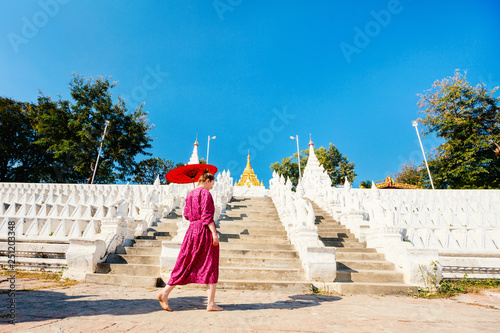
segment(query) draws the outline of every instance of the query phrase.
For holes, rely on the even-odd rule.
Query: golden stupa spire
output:
[[[314,145],[311,138],[311,134],[309,134],[310,136],[309,146],[314,146]]]
[[[196,139],[194,145],[195,146],[199,146],[197,139],[198,133],[196,135]]]
[[[259,182],[251,166],[250,159],[250,155],[248,152],[247,160],[247,164],[240,179],[236,184],[236,186],[248,186],[246,187],[255,186],[261,186],[262,182]]]

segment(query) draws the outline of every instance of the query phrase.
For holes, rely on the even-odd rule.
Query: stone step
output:
[[[285,231],[284,226],[280,224],[276,223],[269,225],[268,223],[260,224],[255,224],[247,223],[239,221],[235,222],[236,221],[219,221],[219,227],[221,230],[230,229],[238,229],[251,231],[258,232],[262,231],[265,232],[272,232],[274,231],[281,232]]]
[[[220,233],[225,234],[236,234],[249,235],[272,236],[281,236],[286,238],[287,234],[283,227],[279,228],[281,229],[276,228],[276,230],[272,230],[260,228],[247,227],[231,226],[222,226],[217,229]]]
[[[155,239],[161,241],[171,241],[173,238],[173,236],[156,236]]]
[[[234,238],[239,239],[237,238],[244,239],[242,238],[251,239],[262,239],[264,243],[265,242],[276,239],[278,240],[283,239],[287,239],[287,237],[286,232],[282,233],[278,233],[274,232],[272,233],[250,232],[246,231],[236,232],[230,232],[218,230],[219,232],[219,236],[224,236],[227,238]]]
[[[236,204],[234,205],[230,205],[224,210],[227,211],[243,211],[256,212],[260,211],[267,212],[276,212],[276,207],[275,209],[274,205],[268,204]]]
[[[151,228],[152,229],[154,229],[158,231],[164,231],[177,230],[177,222],[179,221],[169,221],[165,222],[157,222],[155,226],[154,224]]]
[[[337,269],[365,270],[390,270],[395,271],[395,264],[391,263],[384,260],[374,260],[370,261],[364,260],[341,260],[337,259]]]
[[[330,290],[343,295],[355,295],[359,294],[370,295],[408,295],[411,290],[414,294],[418,291],[417,287],[405,284],[399,283],[364,283],[360,282],[356,283],[342,282],[336,282],[331,285]]]
[[[301,262],[296,257],[295,259],[289,258],[281,258],[257,257],[235,256],[230,256],[226,257],[221,255],[220,260],[220,266],[238,266],[253,267],[257,267],[274,268],[272,267],[295,269],[301,269]]]
[[[346,238],[352,239],[356,239],[355,235],[349,232],[319,232],[318,230],[318,234],[325,238],[343,238],[348,239]]]
[[[262,257],[275,259],[284,258],[284,259],[299,258],[298,253],[294,250],[276,250],[272,251],[264,250],[235,249],[230,249],[220,248],[220,256],[230,257],[235,258],[262,258]]]
[[[327,247],[332,247],[341,248],[345,247],[346,248],[366,248],[366,244],[355,241],[326,241],[322,240],[323,244]]]
[[[115,274],[107,274],[93,273],[91,274],[87,274],[85,278],[85,282],[90,283],[104,284],[111,285],[129,286],[142,287],[159,287],[164,286],[163,282],[160,277],[142,276],[119,275]]]
[[[378,261],[385,260],[385,256],[383,254],[366,252],[341,252],[337,251],[340,249],[337,249],[336,254],[336,260],[339,261],[343,262],[344,260],[349,261],[357,260],[358,261]]]
[[[273,292],[281,292],[291,294],[306,294],[312,292],[312,285],[310,282],[302,281],[268,281],[262,280],[258,281],[254,280],[235,280],[219,279],[217,286],[217,289],[235,290],[257,290]],[[189,284],[191,285],[182,286],[182,288],[206,288],[206,285]]]
[[[160,263],[159,256],[143,255],[136,255],[114,254],[110,254],[107,258],[106,263],[123,264],[132,264],[155,265],[159,265]]]
[[[231,214],[229,213],[240,214],[248,215],[251,214],[269,214],[278,215],[277,211],[275,207],[269,206],[268,207],[262,206],[231,206],[224,211],[225,214]]]
[[[331,237],[319,236],[319,239],[324,242],[336,242],[355,243],[360,243],[359,241],[354,238],[344,237]]]
[[[305,280],[305,272],[301,269],[293,269],[273,267],[272,268],[256,267],[232,266],[228,267],[224,266],[219,266],[219,277],[231,280],[258,280],[278,281],[301,280]]]
[[[159,233],[162,235],[158,235],[158,233],[154,232],[148,232],[148,235],[146,236],[135,236],[135,240],[160,240],[158,241],[166,240],[170,240],[174,237],[166,233]]]
[[[254,213],[259,212],[272,213],[277,214],[276,208],[274,206],[268,205],[231,205],[226,208],[224,212],[231,212]]]
[[[341,225],[335,226],[321,226],[316,225],[318,228],[318,232],[320,233],[339,232],[350,232],[350,230],[344,226],[339,226]]]
[[[245,222],[246,224],[255,225],[281,225],[281,221],[280,221],[279,217],[258,217],[254,216],[246,217],[229,216],[224,216],[224,218],[221,218],[220,221],[229,222]]]
[[[394,283],[404,283],[403,274],[393,271],[366,270],[360,270],[338,269],[336,278],[334,282],[361,282]]]
[[[148,233],[151,232],[156,234],[157,235],[162,235],[162,233],[171,235],[173,234],[177,234],[177,225],[165,227],[161,225],[160,225],[156,227],[149,228]]]
[[[279,216],[276,210],[268,210],[258,209],[250,211],[251,210],[243,209],[228,209],[230,210],[225,210],[223,214],[225,217],[246,218],[279,218]]]
[[[140,239],[141,240],[154,240],[155,238],[154,233],[153,235],[149,234],[152,232],[148,232],[148,235],[144,236],[135,236],[134,239],[136,241]]]
[[[257,197],[249,198],[237,197],[233,197],[230,203],[231,206],[237,205],[248,206],[257,206],[262,205],[264,206],[269,205],[273,205],[274,208],[274,206],[273,201],[269,198],[261,198]]]
[[[161,253],[161,247],[120,247],[122,248],[117,248],[116,254],[120,254],[141,255],[154,255],[159,256]]]
[[[174,223],[178,221],[183,219],[183,217],[180,213],[171,213],[168,215],[161,218],[159,222],[157,222],[158,224],[161,223]]]
[[[377,253],[375,248],[353,248],[339,247],[338,249],[337,247],[336,253],[354,252],[365,253]]]
[[[263,237],[255,236],[245,236],[243,235],[239,237],[228,237],[227,240],[228,243],[236,243],[240,242],[245,243],[261,243],[267,241],[274,244],[290,244],[290,241],[288,239],[281,237],[277,237],[267,236]],[[224,241],[224,236],[220,236],[221,242],[226,241],[225,239]]]
[[[161,240],[155,239],[137,239],[137,237],[134,241],[134,247],[161,247]]]
[[[155,277],[159,276],[160,270],[160,265],[153,265],[131,264],[118,264],[102,263],[98,263],[95,273],[112,274],[118,275],[133,276],[144,276]]]
[[[265,250],[269,251],[280,250],[295,250],[294,246],[290,244],[284,244],[262,243],[246,243],[240,242],[234,243],[224,242],[220,242],[221,249],[225,249],[254,250]]]

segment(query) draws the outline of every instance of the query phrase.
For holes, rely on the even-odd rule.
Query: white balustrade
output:
[[[435,263],[441,261],[447,265],[451,262],[458,263],[450,257],[475,258],[474,260],[462,260],[460,264],[467,265],[474,263],[475,267],[467,267],[466,271],[478,272],[486,265],[491,273],[487,277],[500,276],[500,190],[380,190],[373,184],[372,189],[353,189],[346,179],[343,189],[331,187],[324,174],[324,170],[313,157],[311,165],[307,165],[301,183],[305,190],[305,195],[334,217],[338,221],[348,227],[360,241],[366,241],[368,247],[375,247],[405,272],[408,282],[421,283],[422,279],[415,278],[419,273],[415,271],[415,266],[408,265],[408,261],[416,257],[419,250],[428,251],[418,258],[430,258],[430,252],[436,256],[429,260]],[[430,263],[423,269],[429,271],[432,266],[436,266]],[[489,258],[487,263],[480,260],[481,256]],[[443,274],[447,271],[448,267],[443,267]],[[460,277],[457,275],[446,275],[450,277]]]
[[[285,182],[284,178],[273,171],[273,177],[270,182],[269,192],[277,210],[281,221],[284,226],[290,241],[297,249],[309,281],[333,282],[336,275],[336,271],[335,248],[327,248],[319,239],[317,229],[315,225],[315,216],[311,202],[303,198],[304,189],[299,187],[296,194],[291,190],[292,185],[289,179]]]

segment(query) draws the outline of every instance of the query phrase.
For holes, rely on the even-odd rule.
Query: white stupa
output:
[[[331,180],[329,176],[323,167],[320,163],[315,154],[314,145],[310,138],[309,147],[309,155],[307,163],[302,176],[301,184],[307,197],[308,193],[314,192],[318,185],[318,183],[331,188]]]
[[[196,141],[195,141],[192,154],[188,163],[188,165],[195,164],[199,164],[198,149],[198,144],[197,138]]]

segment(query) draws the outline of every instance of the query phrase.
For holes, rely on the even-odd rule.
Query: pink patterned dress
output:
[[[167,285],[183,285],[191,283],[206,284],[213,284],[218,282],[219,260],[219,246],[213,246],[213,240],[208,224],[214,221],[213,217],[215,209],[213,199],[210,192],[202,187],[198,187],[190,192],[186,198],[186,204],[184,210],[184,217],[191,222],[182,243],[179,255]]]

